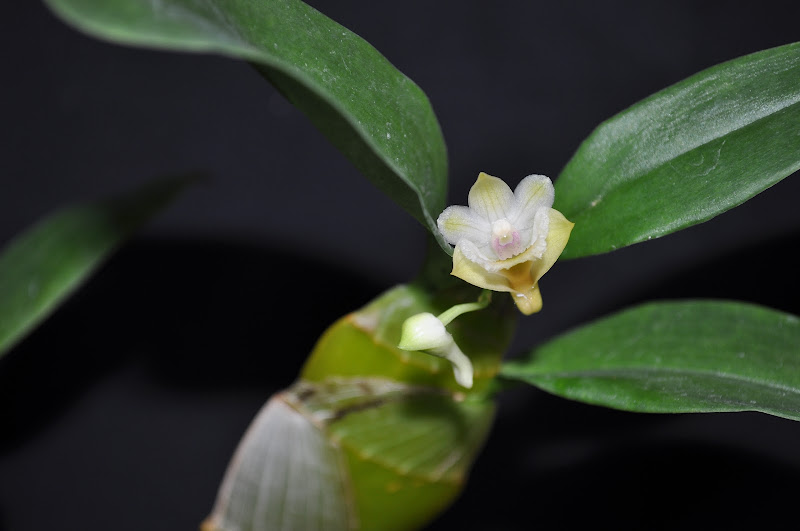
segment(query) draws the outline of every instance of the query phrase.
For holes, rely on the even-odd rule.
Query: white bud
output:
[[[430,313],[421,313],[410,317],[403,323],[399,348],[405,350],[422,351],[435,356],[447,359],[453,366],[454,376],[458,384],[466,388],[471,388],[473,383],[473,368],[469,359],[460,349],[440,319]]]
[[[446,347],[453,342],[452,335],[447,332],[445,326],[437,317],[430,313],[420,313],[406,319],[402,326],[401,338],[398,347],[404,350],[426,350]]]

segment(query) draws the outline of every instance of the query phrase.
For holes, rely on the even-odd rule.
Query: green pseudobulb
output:
[[[288,389],[272,397],[251,425],[229,466],[213,512],[204,525],[204,530],[302,529],[307,530],[372,529],[383,530],[420,528],[447,507],[462,490],[470,467],[489,433],[495,408],[488,391],[512,332],[511,305],[498,305],[458,318],[448,328],[475,366],[474,388],[467,390],[456,384],[449,361],[419,352],[406,352],[397,348],[402,322],[409,316],[426,311],[437,314],[452,305],[475,297],[478,292],[462,285],[433,297],[415,285],[402,285],[387,292],[367,306],[338,320],[323,334],[301,372],[299,379]]]

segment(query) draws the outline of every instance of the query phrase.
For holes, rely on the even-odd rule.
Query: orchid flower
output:
[[[455,245],[452,274],[471,284],[488,290],[510,292],[519,310],[526,315],[538,312],[543,305],[538,285],[539,279],[551,268],[565,247],[574,224],[566,219],[560,212],[551,208],[554,198],[554,188],[549,178],[541,175],[531,175],[523,179],[513,192],[505,182],[482,172],[469,192],[467,206],[450,206],[443,211],[437,222],[439,230],[450,245]]]

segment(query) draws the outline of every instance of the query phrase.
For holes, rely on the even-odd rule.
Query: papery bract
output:
[[[537,282],[553,265],[565,247],[574,224],[569,221],[558,211],[551,208],[554,198],[554,188],[549,178],[542,175],[531,175],[523,179],[513,192],[504,181],[481,172],[469,193],[467,206],[450,206],[443,211],[437,222],[440,232],[450,244],[455,245],[452,274],[478,287],[495,291],[510,292],[519,310],[527,315],[537,312],[542,308],[542,301]]]

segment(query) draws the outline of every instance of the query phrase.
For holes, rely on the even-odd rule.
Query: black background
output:
[[[59,205],[123,191],[158,176],[199,169],[213,179],[190,190],[116,255],[86,287],[0,363],[0,529],[162,530],[193,529],[208,513],[227,460],[252,416],[271,393],[290,384],[316,338],[333,320],[415,274],[423,256],[424,230],[376,190],[247,64],[221,58],[134,50],[87,39],[59,22],[37,2],[21,3],[0,19],[3,79],[0,89],[0,244]],[[398,3],[312,1],[313,5],[369,41],[427,92],[440,120],[450,154],[450,203],[462,203],[479,170],[500,176],[513,185],[530,172],[556,176],[582,139],[601,121],[651,93],[707,67],[744,54],[798,40],[798,4],[785,2],[427,2],[415,0]],[[800,468],[800,425],[756,413],[658,416],[618,412],[566,401],[529,388],[503,395],[496,427],[462,498],[430,528],[506,529],[594,527],[619,529],[770,528],[794,519]],[[799,184],[789,178],[732,212],[680,233],[603,256],[560,263],[542,282],[545,311],[522,321],[510,356],[587,320],[648,299],[683,297],[733,297],[800,313],[796,280]]]

